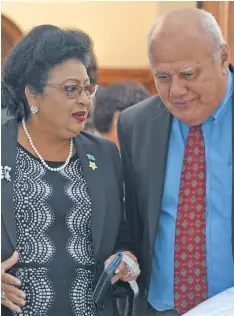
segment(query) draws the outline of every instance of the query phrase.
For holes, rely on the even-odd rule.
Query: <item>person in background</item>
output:
[[[166,316],[181,315],[205,300],[229,288],[234,286],[234,203],[233,152],[234,126],[233,122],[234,104],[234,70],[230,62],[229,48],[214,17],[210,13],[196,9],[184,9],[167,12],[151,27],[148,39],[148,53],[158,94],[122,112],[119,117],[118,132],[124,171],[126,214],[134,241],[135,249],[142,271],[139,281],[140,295],[137,315]]]
[[[93,122],[96,133],[100,136],[110,140],[114,142],[119,149],[119,143],[117,135],[117,123],[120,112],[135,104],[148,98],[150,94],[147,90],[142,84],[135,82],[116,82],[118,83],[111,84],[104,88],[96,95],[95,102],[95,106],[93,112]]]
[[[83,31],[66,30],[50,25],[43,25],[35,28],[24,37],[10,52],[3,66],[2,81],[2,103],[13,118],[2,124],[1,170],[2,192],[1,206],[2,214],[1,294],[2,316],[14,315],[27,316],[62,316],[66,315],[83,316],[116,316],[111,290],[96,306],[92,297],[94,288],[104,268],[104,263],[118,251],[124,252],[136,262],[136,258],[129,252],[132,247],[124,217],[121,163],[118,150],[112,142],[102,139],[83,131],[92,100],[97,90],[97,85],[91,84],[86,69],[90,50],[92,49],[92,40]],[[113,280],[129,281],[137,278],[131,274],[122,261]]]

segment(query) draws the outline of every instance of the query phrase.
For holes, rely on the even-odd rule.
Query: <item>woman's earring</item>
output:
[[[31,109],[32,114],[36,114],[38,112],[38,108],[37,107],[33,105],[34,106],[30,106],[30,111]]]

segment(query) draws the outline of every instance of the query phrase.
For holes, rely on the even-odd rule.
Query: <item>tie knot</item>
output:
[[[200,131],[201,129],[201,125],[196,125],[198,126],[193,126],[189,129],[191,130],[195,130]]]
[[[191,137],[195,137],[197,139],[203,139],[203,134],[202,130],[201,125],[197,125],[199,126],[194,126],[190,128],[189,135],[188,134],[189,139]]]

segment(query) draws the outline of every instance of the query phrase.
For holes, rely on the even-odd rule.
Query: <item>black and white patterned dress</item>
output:
[[[92,295],[94,284],[94,261],[92,245],[91,218],[91,203],[87,187],[78,157],[73,157],[65,169],[59,172],[52,172],[46,169],[37,158],[18,144],[16,164],[16,170],[13,188],[13,197],[16,222],[16,238],[17,250],[20,254],[19,262],[10,272],[22,281],[22,289],[26,294],[26,305],[22,308],[22,312],[15,315],[28,316],[97,316],[95,305],[92,300]],[[46,162],[52,167],[56,167],[62,164],[55,162]]]

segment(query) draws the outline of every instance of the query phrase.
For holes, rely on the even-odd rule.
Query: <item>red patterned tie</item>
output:
[[[181,315],[207,298],[207,289],[206,248],[206,174],[205,151],[204,140],[201,126],[191,128],[187,138],[181,175],[179,198],[177,214],[175,244],[174,279],[174,292],[175,308]]]

